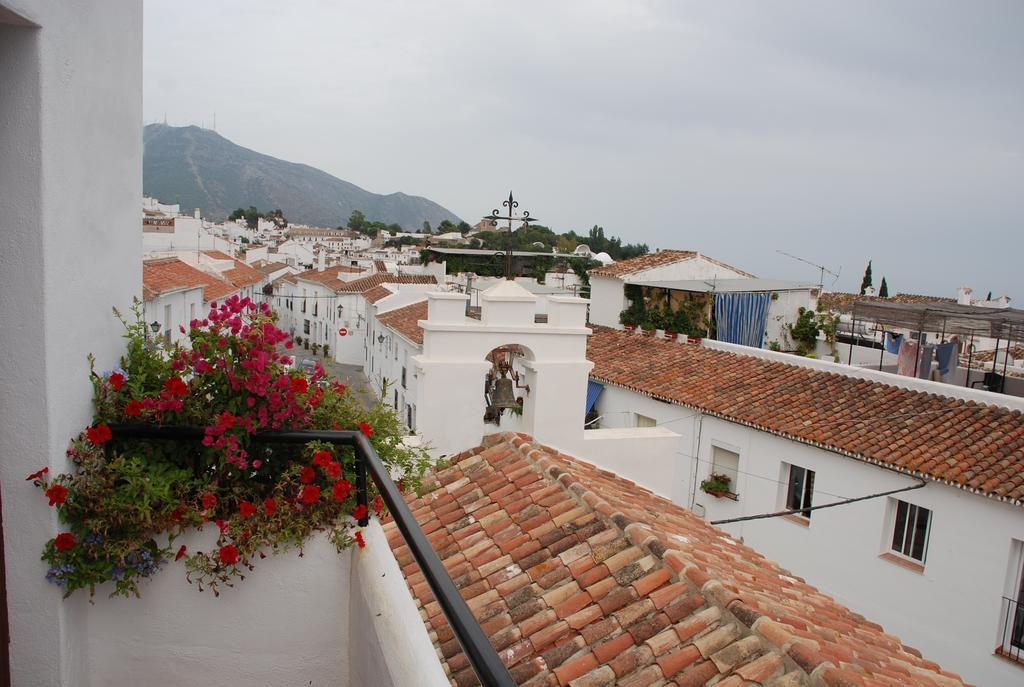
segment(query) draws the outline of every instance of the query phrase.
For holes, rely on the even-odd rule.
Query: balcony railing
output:
[[[1002,605],[1002,625],[1001,642],[996,652],[1004,657],[1019,663],[1024,663],[1024,602],[1004,597]]]
[[[356,458],[356,477],[357,503],[368,507],[367,477],[372,478],[422,572],[478,678],[484,687],[514,687],[515,683],[430,544],[380,458],[366,437],[359,431],[332,431],[307,430],[303,431],[267,431],[256,433],[253,438],[262,443],[301,444],[318,441],[353,447]],[[194,426],[164,426],[115,424],[109,426],[114,440],[139,439],[148,440],[202,441],[206,428]],[[359,521],[360,526],[368,525],[368,516]]]

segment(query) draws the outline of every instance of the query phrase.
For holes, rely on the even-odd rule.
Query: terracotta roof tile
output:
[[[343,291],[342,287],[351,282],[346,282],[340,278],[340,274],[358,274],[366,271],[362,268],[343,265],[334,265],[336,266],[327,267],[322,271],[315,268],[294,275],[294,278],[321,284],[337,292]]]
[[[828,674],[835,684],[963,684],[960,679],[902,646],[899,640],[695,515],[618,476],[514,433],[486,436],[483,445],[454,457],[449,466],[428,477],[423,496],[408,495],[408,504],[517,683],[533,685],[703,685],[711,680],[724,685],[762,684],[787,674],[787,685],[814,685],[810,673]],[[479,684],[393,522],[384,523],[386,533],[450,678],[458,685]]]
[[[337,288],[336,292],[357,293],[364,293],[372,288],[386,283],[395,284],[436,284],[438,280],[432,275],[407,275],[393,274],[384,272],[344,283]]]
[[[979,493],[1020,504],[1024,502],[1024,428],[1021,411],[906,389],[878,382],[735,353],[638,336],[596,325],[588,342],[588,357],[594,364],[592,378],[812,444],[822,444],[837,451]]]
[[[428,318],[428,302],[424,300],[406,306],[389,311],[378,316],[378,321],[384,326],[393,329],[409,340],[417,344],[423,344],[423,331],[417,322]]]
[[[870,296],[843,292],[825,292],[819,298],[819,304],[826,309],[842,312],[851,312],[854,302],[885,302],[901,304],[946,303],[956,303],[956,299],[945,297],[929,296],[914,294],[897,294],[891,297]]]
[[[394,292],[385,285],[379,285],[369,289],[362,294],[369,303],[374,304],[387,297],[393,295]]]
[[[748,277],[755,276],[744,271],[694,251],[668,250],[664,250],[644,255],[589,270],[590,275],[621,277],[648,270],[657,267],[673,264],[700,257],[713,263]]]
[[[207,302],[225,297],[236,292],[239,287],[234,284],[191,266],[176,258],[166,258],[143,261],[143,294],[145,299],[152,299],[162,294],[185,288],[203,288],[203,301]]]

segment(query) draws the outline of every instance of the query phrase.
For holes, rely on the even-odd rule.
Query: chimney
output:
[[[322,273],[325,269],[326,263],[326,252],[322,247],[318,254],[317,263],[317,270]]]
[[[964,286],[958,288],[957,293],[957,303],[963,305],[971,305],[971,299],[970,297],[973,291],[970,287]]]

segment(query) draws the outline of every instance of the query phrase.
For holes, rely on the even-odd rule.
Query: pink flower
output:
[[[368,437],[372,437],[374,433],[372,427],[369,423],[365,422],[361,422],[358,427],[361,433]]]

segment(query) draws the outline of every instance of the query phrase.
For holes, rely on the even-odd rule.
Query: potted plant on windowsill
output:
[[[629,333],[635,332],[638,324],[638,318],[635,313],[628,309],[627,309],[620,312],[619,321]]]
[[[731,483],[731,479],[728,475],[722,474],[715,474],[713,473],[705,480],[701,482],[700,486],[701,490],[708,494],[718,498],[731,494],[730,487]]]

